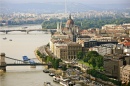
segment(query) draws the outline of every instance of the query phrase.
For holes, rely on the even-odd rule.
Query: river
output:
[[[45,34],[45,33],[41,31],[42,32],[35,31],[29,32],[29,34],[24,33],[26,32],[20,32],[16,31],[14,32],[10,32],[7,34],[0,32],[0,53],[3,52],[5,53],[7,57],[9,57],[22,60],[22,56],[25,55],[29,57],[31,59],[35,59],[33,60],[38,61],[35,56],[34,51],[36,48],[46,44],[49,42],[51,35],[49,34]],[[53,85],[54,86],[60,86],[60,85],[53,82],[53,78],[48,75],[47,73],[43,73],[43,71],[41,71],[45,68],[42,66],[38,66],[35,68],[30,68],[30,66],[9,66],[11,67],[6,67],[7,70],[6,73],[0,74],[0,86],[43,86],[43,83],[46,81],[50,81]],[[18,27],[13,26],[15,27],[2,27],[2,29],[15,28],[15,29],[20,28],[22,27],[20,26],[16,26]],[[34,24],[35,28],[39,29],[40,25],[35,26]],[[8,38],[4,40],[3,39],[4,37]],[[29,28],[30,26],[25,25]],[[12,41],[9,40],[11,39]],[[32,25],[31,27],[33,27]]]

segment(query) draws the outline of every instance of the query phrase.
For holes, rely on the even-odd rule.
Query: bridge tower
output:
[[[1,53],[0,56],[0,70],[3,70],[5,73],[6,69],[6,65],[5,58],[5,53]]]
[[[29,30],[26,30],[26,34],[29,34]]]
[[[5,34],[8,34],[8,32],[9,31],[5,30]]]

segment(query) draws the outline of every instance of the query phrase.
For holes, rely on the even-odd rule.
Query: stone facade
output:
[[[120,79],[122,82],[123,83],[129,84],[127,83],[130,82],[130,65],[127,65],[125,66],[120,67]]]
[[[77,53],[80,51],[82,51],[82,46],[80,44],[73,42],[72,43],[68,43],[67,50],[68,48],[68,58],[69,60],[76,59],[77,59]]]
[[[130,64],[130,57],[126,56],[118,55],[105,55],[104,58],[104,71],[105,69],[104,73],[107,75],[114,77],[118,79],[120,79],[120,67],[127,64]]]
[[[71,43],[67,43],[66,46],[56,46],[55,50],[56,52],[56,54],[55,54],[57,58],[60,58],[66,60],[70,60],[77,59],[77,53],[80,51],[82,51],[82,48],[80,44],[73,42],[69,42]]]

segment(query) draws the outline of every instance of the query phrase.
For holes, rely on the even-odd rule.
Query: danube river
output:
[[[14,31],[16,32],[10,32],[7,34],[0,32],[0,53],[3,52],[5,53],[7,57],[9,57],[22,60],[22,56],[26,55],[27,56],[31,59],[35,59],[33,60],[38,61],[35,56],[34,51],[37,47],[47,44],[49,42],[51,35],[49,34],[45,34],[45,33],[41,31],[42,32],[33,31],[28,34],[27,34],[24,32],[20,32]],[[59,84],[53,83],[53,78],[48,75],[47,73],[43,73],[42,70],[45,68],[42,66],[38,66],[35,68],[30,68],[30,66],[9,66],[11,67],[7,67],[7,69],[6,73],[2,74],[0,74],[0,86],[43,86],[43,84],[45,81],[49,81],[51,82],[53,86],[60,86]],[[15,28],[15,29],[19,28],[23,28],[21,26],[17,27],[11,27],[11,29]],[[36,25],[38,26],[34,28],[41,28],[40,25]],[[2,29],[8,29],[8,27],[2,27]],[[7,39],[4,40],[5,36]],[[31,26],[27,26],[28,28]],[[31,27],[33,27],[32,25]],[[13,41],[10,41],[11,40]]]

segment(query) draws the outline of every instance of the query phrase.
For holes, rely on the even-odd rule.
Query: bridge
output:
[[[5,54],[6,53],[1,53],[0,56],[0,70],[6,71],[6,66],[42,66],[46,65],[49,66],[49,64],[45,64],[36,62],[34,63],[30,63],[29,61],[25,61],[16,59],[10,57],[6,57]]]
[[[55,32],[57,30],[55,29],[0,29],[0,32],[5,32],[3,33],[8,34],[8,32],[18,31],[25,32],[28,34],[30,33],[28,32],[35,31],[42,31],[51,32]]]

